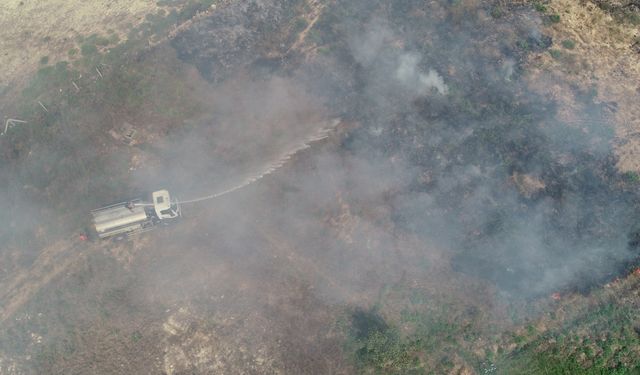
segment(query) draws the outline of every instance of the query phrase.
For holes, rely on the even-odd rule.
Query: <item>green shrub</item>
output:
[[[535,10],[542,13],[546,12],[547,9],[545,5],[541,3],[537,2],[533,4],[535,5],[534,6]]]
[[[560,21],[560,15],[556,14],[551,14],[553,15],[549,15],[548,20],[549,18],[550,23],[559,23]]]
[[[575,43],[573,40],[569,39],[562,41],[562,46],[567,49],[574,49],[575,47]]]
[[[524,51],[525,51],[529,50],[530,46],[528,42],[529,41],[524,40],[520,40],[516,42],[516,46],[520,49]]]
[[[504,12],[502,8],[498,6],[496,6],[492,8],[490,13],[493,18],[496,19],[501,18],[504,14]]]
[[[93,44],[87,43],[83,43],[85,44],[82,44],[80,49],[83,56],[88,57],[93,55],[97,53],[97,47]]]
[[[396,373],[400,370],[416,366],[414,358],[410,353],[406,344],[403,344],[396,330],[388,329],[387,330],[374,332],[359,342],[359,347],[356,353],[356,361],[365,367],[372,366],[377,369],[389,371]]]
[[[106,46],[110,44],[110,39],[105,37],[103,37],[98,34],[93,34],[88,37],[84,39],[84,43],[97,45],[98,46]]]
[[[405,372],[409,369],[418,367],[421,363],[415,355],[415,346],[407,340],[402,338],[398,329],[387,324],[383,318],[374,311],[355,310],[351,317],[351,326],[348,332],[349,339],[347,345],[347,350],[352,353],[354,362],[362,370],[374,370],[396,374]]]
[[[639,174],[636,172],[632,171],[628,171],[623,174],[623,178],[626,182],[635,184],[636,183],[640,182],[640,174]]]
[[[49,61],[49,57],[47,56],[43,56],[42,58],[41,56],[40,63],[42,65],[47,65]]]

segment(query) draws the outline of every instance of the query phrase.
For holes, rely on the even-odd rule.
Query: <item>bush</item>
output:
[[[93,55],[97,53],[97,47],[93,44],[87,43],[85,43],[81,45],[81,54],[86,57],[92,56]]]
[[[537,2],[533,4],[536,11],[544,13],[547,9],[545,5],[541,3]]]
[[[633,5],[635,4],[631,1],[626,1],[616,2],[605,0],[597,0],[595,2],[599,8],[608,13],[612,15],[617,22],[624,23],[629,23],[633,25],[640,25],[640,13],[638,13],[638,7]]]
[[[569,39],[562,41],[562,46],[567,49],[574,49],[575,47],[575,43],[573,40]]]
[[[355,310],[351,317],[351,327],[349,331],[350,340],[348,351],[353,353],[355,362],[362,370],[371,369],[395,374],[402,373],[407,370],[419,366],[419,359],[413,354],[414,350],[411,343],[401,337],[397,328],[389,326],[382,317],[374,311]]]
[[[524,51],[528,51],[530,48],[529,42],[526,40],[520,40],[516,42],[516,46],[520,49]]]
[[[551,16],[550,14],[548,18],[550,23],[559,23],[560,21],[560,15],[556,14],[552,14]]]
[[[630,172],[625,172],[623,175],[623,179],[628,183],[632,183],[634,184],[640,182],[640,174],[636,173],[638,172],[628,171]]]

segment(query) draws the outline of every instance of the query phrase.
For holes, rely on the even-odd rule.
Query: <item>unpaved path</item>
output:
[[[308,22],[306,27],[298,34],[296,40],[286,53],[288,53],[291,51],[301,50],[302,53],[307,52],[302,47],[306,40],[308,34],[318,21],[322,15],[325,8],[327,4],[321,2],[317,0],[310,0],[307,5],[310,9],[305,18],[306,21]]]

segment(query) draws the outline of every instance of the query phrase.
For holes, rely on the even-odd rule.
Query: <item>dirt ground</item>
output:
[[[4,0],[0,5],[0,62],[2,68],[0,72],[0,89],[13,84],[11,82],[36,70],[42,58],[48,56],[49,64],[68,59],[68,51],[77,46],[76,37],[81,36],[88,36],[94,33],[105,35],[109,33],[119,33],[121,39],[125,37],[127,30],[143,21],[146,14],[155,12],[158,8],[155,1],[135,0],[100,0],[84,1],[50,0],[39,1],[33,0]]]

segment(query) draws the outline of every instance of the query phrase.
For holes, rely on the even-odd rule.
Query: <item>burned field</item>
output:
[[[0,229],[3,241],[1,285],[0,374],[63,373],[532,373],[562,373],[568,371],[635,371],[639,354],[637,276],[627,276],[637,264],[640,244],[638,174],[617,170],[613,114],[616,106],[567,75],[531,74],[541,56],[555,55],[548,28],[563,20],[540,4],[505,5],[501,3],[345,0],[330,1],[272,0],[246,2],[224,1],[158,2],[163,9],[129,32],[128,40],[91,50],[72,61],[42,68],[18,98],[3,98],[2,109],[28,122],[10,129],[1,140],[3,193],[12,200],[0,203],[10,225]],[[103,203],[137,196],[143,192],[166,187],[183,200],[225,190],[263,172],[334,119],[341,119],[326,140],[311,144],[260,180],[224,197],[184,207],[185,217],[175,225],[124,242],[78,241],[76,235],[88,231],[87,212]],[[546,85],[569,95],[571,100],[539,90]]]

